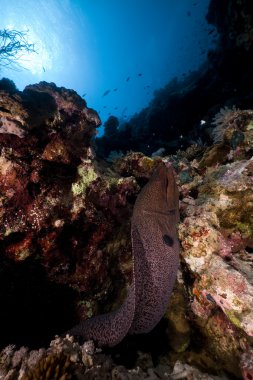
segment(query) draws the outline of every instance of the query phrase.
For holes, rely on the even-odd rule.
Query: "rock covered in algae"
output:
[[[130,152],[124,156],[119,158],[115,160],[114,165],[113,165],[116,172],[125,177],[130,175],[139,178],[144,178],[149,179],[158,163],[161,162],[161,157],[156,157],[152,158],[147,156],[140,152]]]
[[[205,345],[211,356],[215,357],[222,367],[239,377],[241,373],[239,364],[243,354],[248,352],[252,343],[253,331],[253,284],[252,275],[253,263],[252,259],[253,241],[253,159],[251,155],[253,140],[245,146],[246,137],[234,150],[240,146],[244,152],[243,156],[228,155],[224,150],[224,156],[221,161],[210,162],[203,172],[203,159],[206,164],[208,155],[204,154],[204,158],[196,164],[192,182],[182,183],[181,188],[182,199],[181,208],[183,219],[179,227],[179,236],[182,247],[182,259],[185,266],[184,271],[191,280],[186,282],[190,298],[189,304],[194,322],[205,338]],[[227,130],[224,132],[223,142],[226,137]],[[247,115],[252,116],[252,112],[247,111]],[[247,131],[243,132],[247,135]]]
[[[130,218],[134,199],[139,190],[139,186],[133,176],[120,177],[117,173],[97,163],[92,146],[92,140],[100,123],[100,119],[95,111],[87,107],[86,102],[74,91],[59,87],[52,83],[42,82],[36,85],[27,86],[23,92],[0,90],[1,109],[0,114],[0,206],[0,238],[2,270],[0,274],[1,292],[0,298],[2,326],[10,326],[2,332],[6,336],[5,340],[26,339],[30,330],[30,338],[43,337],[48,325],[51,332],[56,333],[56,326],[64,331],[81,318],[86,318],[96,311],[97,301],[105,298],[114,291],[113,283],[117,281],[123,288],[127,280],[131,278],[131,268],[128,264],[131,254],[130,229]],[[15,316],[21,308],[21,330],[15,323]],[[40,319],[42,314],[45,321],[39,331],[36,327],[36,319]],[[61,327],[61,314],[73,320]]]

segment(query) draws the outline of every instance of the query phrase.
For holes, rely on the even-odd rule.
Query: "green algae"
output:
[[[220,226],[231,232],[235,231],[239,231],[242,235],[244,239],[249,238],[251,239],[253,236],[253,224],[250,219],[250,217],[247,221],[243,221],[243,215],[240,215],[240,214],[237,208],[235,210],[228,212],[222,214],[222,218],[220,218]]]
[[[76,183],[72,184],[72,191],[75,197],[76,196],[86,193],[85,192],[86,190],[92,182],[96,180],[98,176],[92,167],[85,169],[81,167],[78,168],[79,179]]]
[[[225,313],[232,324],[239,328],[243,327],[241,326],[241,322],[239,318],[239,314],[232,310],[226,310]]]
[[[252,232],[252,226],[248,223],[244,223],[240,221],[236,221],[235,224],[239,231],[248,236],[251,236]]]
[[[248,130],[246,131],[253,130],[253,121],[252,121],[246,126],[246,130]]]

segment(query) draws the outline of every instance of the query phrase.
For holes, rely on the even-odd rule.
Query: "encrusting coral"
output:
[[[214,160],[207,160],[215,146],[208,149],[200,161],[189,162],[188,166],[192,172],[192,181],[182,182],[181,189],[182,198],[181,205],[181,211],[183,219],[179,227],[179,236],[182,247],[182,257],[185,273],[191,276],[191,281],[188,285],[188,291],[191,298],[190,311],[194,316],[194,323],[202,333],[206,340],[206,349],[219,360],[222,366],[232,373],[240,377],[240,361],[245,353],[251,352],[251,341],[253,334],[253,286],[252,275],[253,263],[252,259],[253,237],[253,177],[252,156],[253,140],[247,137],[251,133],[252,111],[233,110],[232,124],[230,123],[231,117],[222,119],[223,133],[219,136],[221,146],[228,145],[234,135],[227,132],[232,128],[240,128],[243,137],[235,147],[230,143],[229,152],[224,149],[221,157],[216,156]],[[245,375],[245,379],[250,378]]]

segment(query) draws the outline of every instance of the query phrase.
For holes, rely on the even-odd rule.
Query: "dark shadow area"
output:
[[[47,136],[47,131],[45,127],[45,121],[50,120],[54,118],[57,107],[55,100],[52,96],[46,92],[41,92],[28,88],[23,91],[22,98],[24,107],[29,110],[29,116],[28,120],[29,124],[32,128],[36,128],[36,136],[39,140],[42,145],[45,144],[45,139]]]
[[[7,92],[12,95],[19,92],[14,82],[11,80],[7,78],[2,78],[0,81],[0,91],[4,91]]]
[[[64,285],[55,284],[49,281],[44,270],[40,265],[28,260],[22,263],[14,264],[1,257],[0,282],[0,338],[1,336],[0,345],[3,347],[9,344],[26,345],[32,348],[38,348],[42,346],[47,346],[54,335],[62,333],[68,329],[74,322],[74,306],[75,292]]]
[[[109,354],[113,357],[114,362],[118,365],[123,365],[128,368],[135,367],[138,354],[138,350],[139,351],[150,354],[155,365],[157,365],[160,356],[167,353],[170,349],[168,341],[168,337],[166,336],[167,320],[162,319],[158,324],[151,332],[146,334],[130,335],[126,336],[121,343],[114,347],[110,348],[104,348],[103,351]]]

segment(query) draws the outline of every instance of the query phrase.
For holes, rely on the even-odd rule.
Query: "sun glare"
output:
[[[15,56],[15,61],[17,65],[24,69],[28,70],[34,75],[40,76],[42,74],[47,70],[49,70],[52,68],[53,64],[52,54],[50,54],[46,45],[38,35],[34,31],[32,28],[25,25],[19,26],[18,28],[12,24],[7,25],[7,29],[11,30],[18,29],[22,31],[27,32],[27,38],[29,43],[33,43],[35,51],[33,52],[23,51],[25,52],[20,52],[19,56]],[[57,49],[53,52],[56,54]]]
[[[30,71],[34,75],[38,75],[43,74],[43,72],[52,68],[52,60],[45,44],[33,31],[32,29],[29,29],[28,34],[29,41],[34,43],[35,52],[26,52],[18,58],[18,63],[24,68]],[[23,30],[28,30],[25,26]]]

